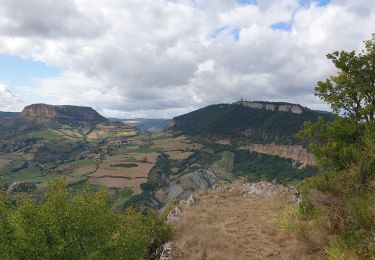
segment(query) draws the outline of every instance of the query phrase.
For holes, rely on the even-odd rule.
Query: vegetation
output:
[[[33,138],[49,140],[61,139],[63,137],[59,132],[51,130],[42,130],[38,131],[33,131],[31,134],[31,135]]]
[[[116,167],[120,167],[129,168],[138,167],[138,164],[134,163],[119,163],[117,164],[111,164],[111,166]]]
[[[320,116],[325,118],[329,118],[329,114],[321,113],[317,111],[305,110],[301,115],[297,114],[282,112],[259,109],[254,109],[235,104],[220,104],[218,105],[212,105],[201,109],[175,118],[175,125],[173,129],[176,133],[196,136],[204,140],[221,139],[231,139],[236,144],[240,145],[250,143],[271,143],[286,144],[297,143],[293,135],[303,127],[303,123],[308,120],[315,121]]]
[[[322,119],[315,123],[307,123],[298,136],[308,142],[319,162],[322,173],[318,176],[303,182],[300,188],[303,195],[303,200],[298,210],[300,214],[298,218],[299,227],[303,227],[307,234],[313,229],[321,229],[325,244],[321,244],[319,249],[324,250],[331,259],[348,259],[352,257],[362,259],[371,259],[375,258],[375,148],[375,123],[374,119],[375,103],[375,34],[372,39],[365,42],[365,48],[361,53],[343,51],[331,53],[327,56],[339,70],[338,74],[323,82],[318,82],[316,89],[316,95],[330,104],[336,113],[344,115],[344,117],[337,116],[333,122],[327,122]],[[306,236],[308,242],[311,236]]]
[[[234,153],[229,151],[225,151],[221,153],[221,160],[217,161],[218,162],[214,163],[212,167],[215,172],[217,176],[223,179],[232,179],[233,168],[234,154]]]
[[[170,237],[171,230],[164,220],[160,219],[154,211],[144,215],[130,208],[122,214],[114,213],[110,207],[108,192],[104,189],[94,192],[87,187],[73,196],[60,179],[51,183],[48,191],[45,195],[45,200],[40,204],[36,204],[27,199],[15,201],[5,195],[0,195],[0,259],[141,259],[148,258],[153,251]]]
[[[291,159],[286,159],[275,156],[246,151],[248,150],[236,150],[234,160],[234,176],[245,176],[250,181],[255,181],[264,180],[271,181],[275,180],[279,182],[286,182],[294,180],[301,180],[307,177],[311,177],[317,173],[317,167],[309,166],[302,169],[299,169],[294,166]]]
[[[11,184],[16,181],[27,181],[37,177],[40,177],[41,175],[41,171],[39,167],[32,167],[30,168],[26,168],[19,171],[15,173],[10,173],[5,175],[0,178],[0,184],[7,184],[5,183]]]

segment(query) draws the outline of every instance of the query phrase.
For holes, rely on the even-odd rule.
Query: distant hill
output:
[[[0,119],[3,118],[12,118],[17,116],[21,113],[17,112],[1,112],[0,110]]]
[[[183,134],[195,136],[212,140],[228,139],[242,144],[257,143],[293,144],[298,142],[292,136],[300,130],[305,121],[314,121],[320,116],[328,119],[330,116],[329,112],[315,111],[297,104],[293,104],[280,102],[266,102],[258,101],[254,102],[248,101],[241,101],[230,104],[221,104],[211,105],[201,109],[173,118],[169,127],[177,134]]]
[[[139,118],[135,119],[127,119],[121,120],[121,121],[130,126],[135,127],[142,130],[147,131],[158,131],[163,129],[169,124],[170,120],[168,119],[150,119]]]
[[[72,127],[86,127],[91,128],[100,123],[106,123],[109,121],[93,109],[89,107],[61,105],[63,106],[41,104],[31,104],[33,105],[26,106],[21,113],[14,114],[10,117],[3,117],[1,122],[0,129],[25,130],[44,128],[59,128],[64,125]]]

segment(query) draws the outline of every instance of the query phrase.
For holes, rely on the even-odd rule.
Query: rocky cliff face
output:
[[[297,104],[281,103],[267,102],[263,102],[243,101],[240,101],[233,103],[239,105],[243,105],[243,106],[255,109],[261,109],[273,111],[286,112],[290,112],[296,114],[301,114],[304,112],[304,108],[301,106]]]
[[[309,165],[316,165],[316,160],[312,154],[310,153],[306,149],[301,146],[297,145],[286,145],[264,144],[252,144],[245,147],[250,151],[261,153],[278,156],[284,158],[288,158],[293,160],[299,163],[301,167],[305,167]]]
[[[32,104],[34,105],[30,105],[24,108],[21,114],[22,116],[35,117],[43,117],[52,118],[57,117],[57,114],[56,107],[51,105],[41,104]]]

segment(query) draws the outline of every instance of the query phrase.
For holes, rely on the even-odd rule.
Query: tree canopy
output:
[[[327,56],[339,70],[338,74],[329,78],[324,81],[319,81],[315,90],[315,94],[320,98],[330,104],[334,111],[338,113],[342,112],[347,116],[354,120],[367,122],[374,121],[375,117],[375,34],[373,34],[372,39],[364,42],[364,49],[358,53],[354,51],[338,51],[328,54]]]
[[[122,214],[117,214],[111,210],[108,192],[103,189],[97,192],[93,192],[87,188],[75,195],[70,192],[62,180],[52,181],[43,203],[37,204],[29,199],[16,200],[4,194],[0,194],[0,259],[143,259],[148,258],[151,251],[163,243],[171,233],[170,227],[154,213],[150,212],[147,216],[132,209],[127,210]]]
[[[375,117],[375,33],[370,40],[364,42],[365,49],[359,53],[342,51],[329,54],[327,56],[339,70],[338,74],[318,83],[314,93],[323,100],[330,104],[337,114],[334,121],[326,121],[322,118],[315,122],[306,122],[303,130],[297,135],[308,144],[319,162],[320,174],[303,182],[300,187],[303,198],[299,206],[301,228],[307,235],[309,229],[321,232],[330,236],[326,241],[325,248],[320,248],[330,256],[341,256],[333,259],[373,259],[375,255],[375,243],[374,239],[375,228]],[[309,240],[308,234],[305,241]],[[307,218],[308,222],[302,222]]]

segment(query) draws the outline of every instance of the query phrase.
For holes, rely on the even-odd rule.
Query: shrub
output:
[[[129,209],[122,214],[116,214],[111,210],[108,191],[103,189],[95,192],[85,188],[76,195],[71,194],[62,180],[57,180],[50,183],[48,191],[45,195],[45,200],[40,204],[36,204],[29,199],[24,199],[14,202],[4,195],[0,195],[0,259],[109,259],[144,259],[157,247],[167,240],[171,234],[171,230],[164,220],[160,219],[156,213],[151,212],[146,216],[137,211]]]

